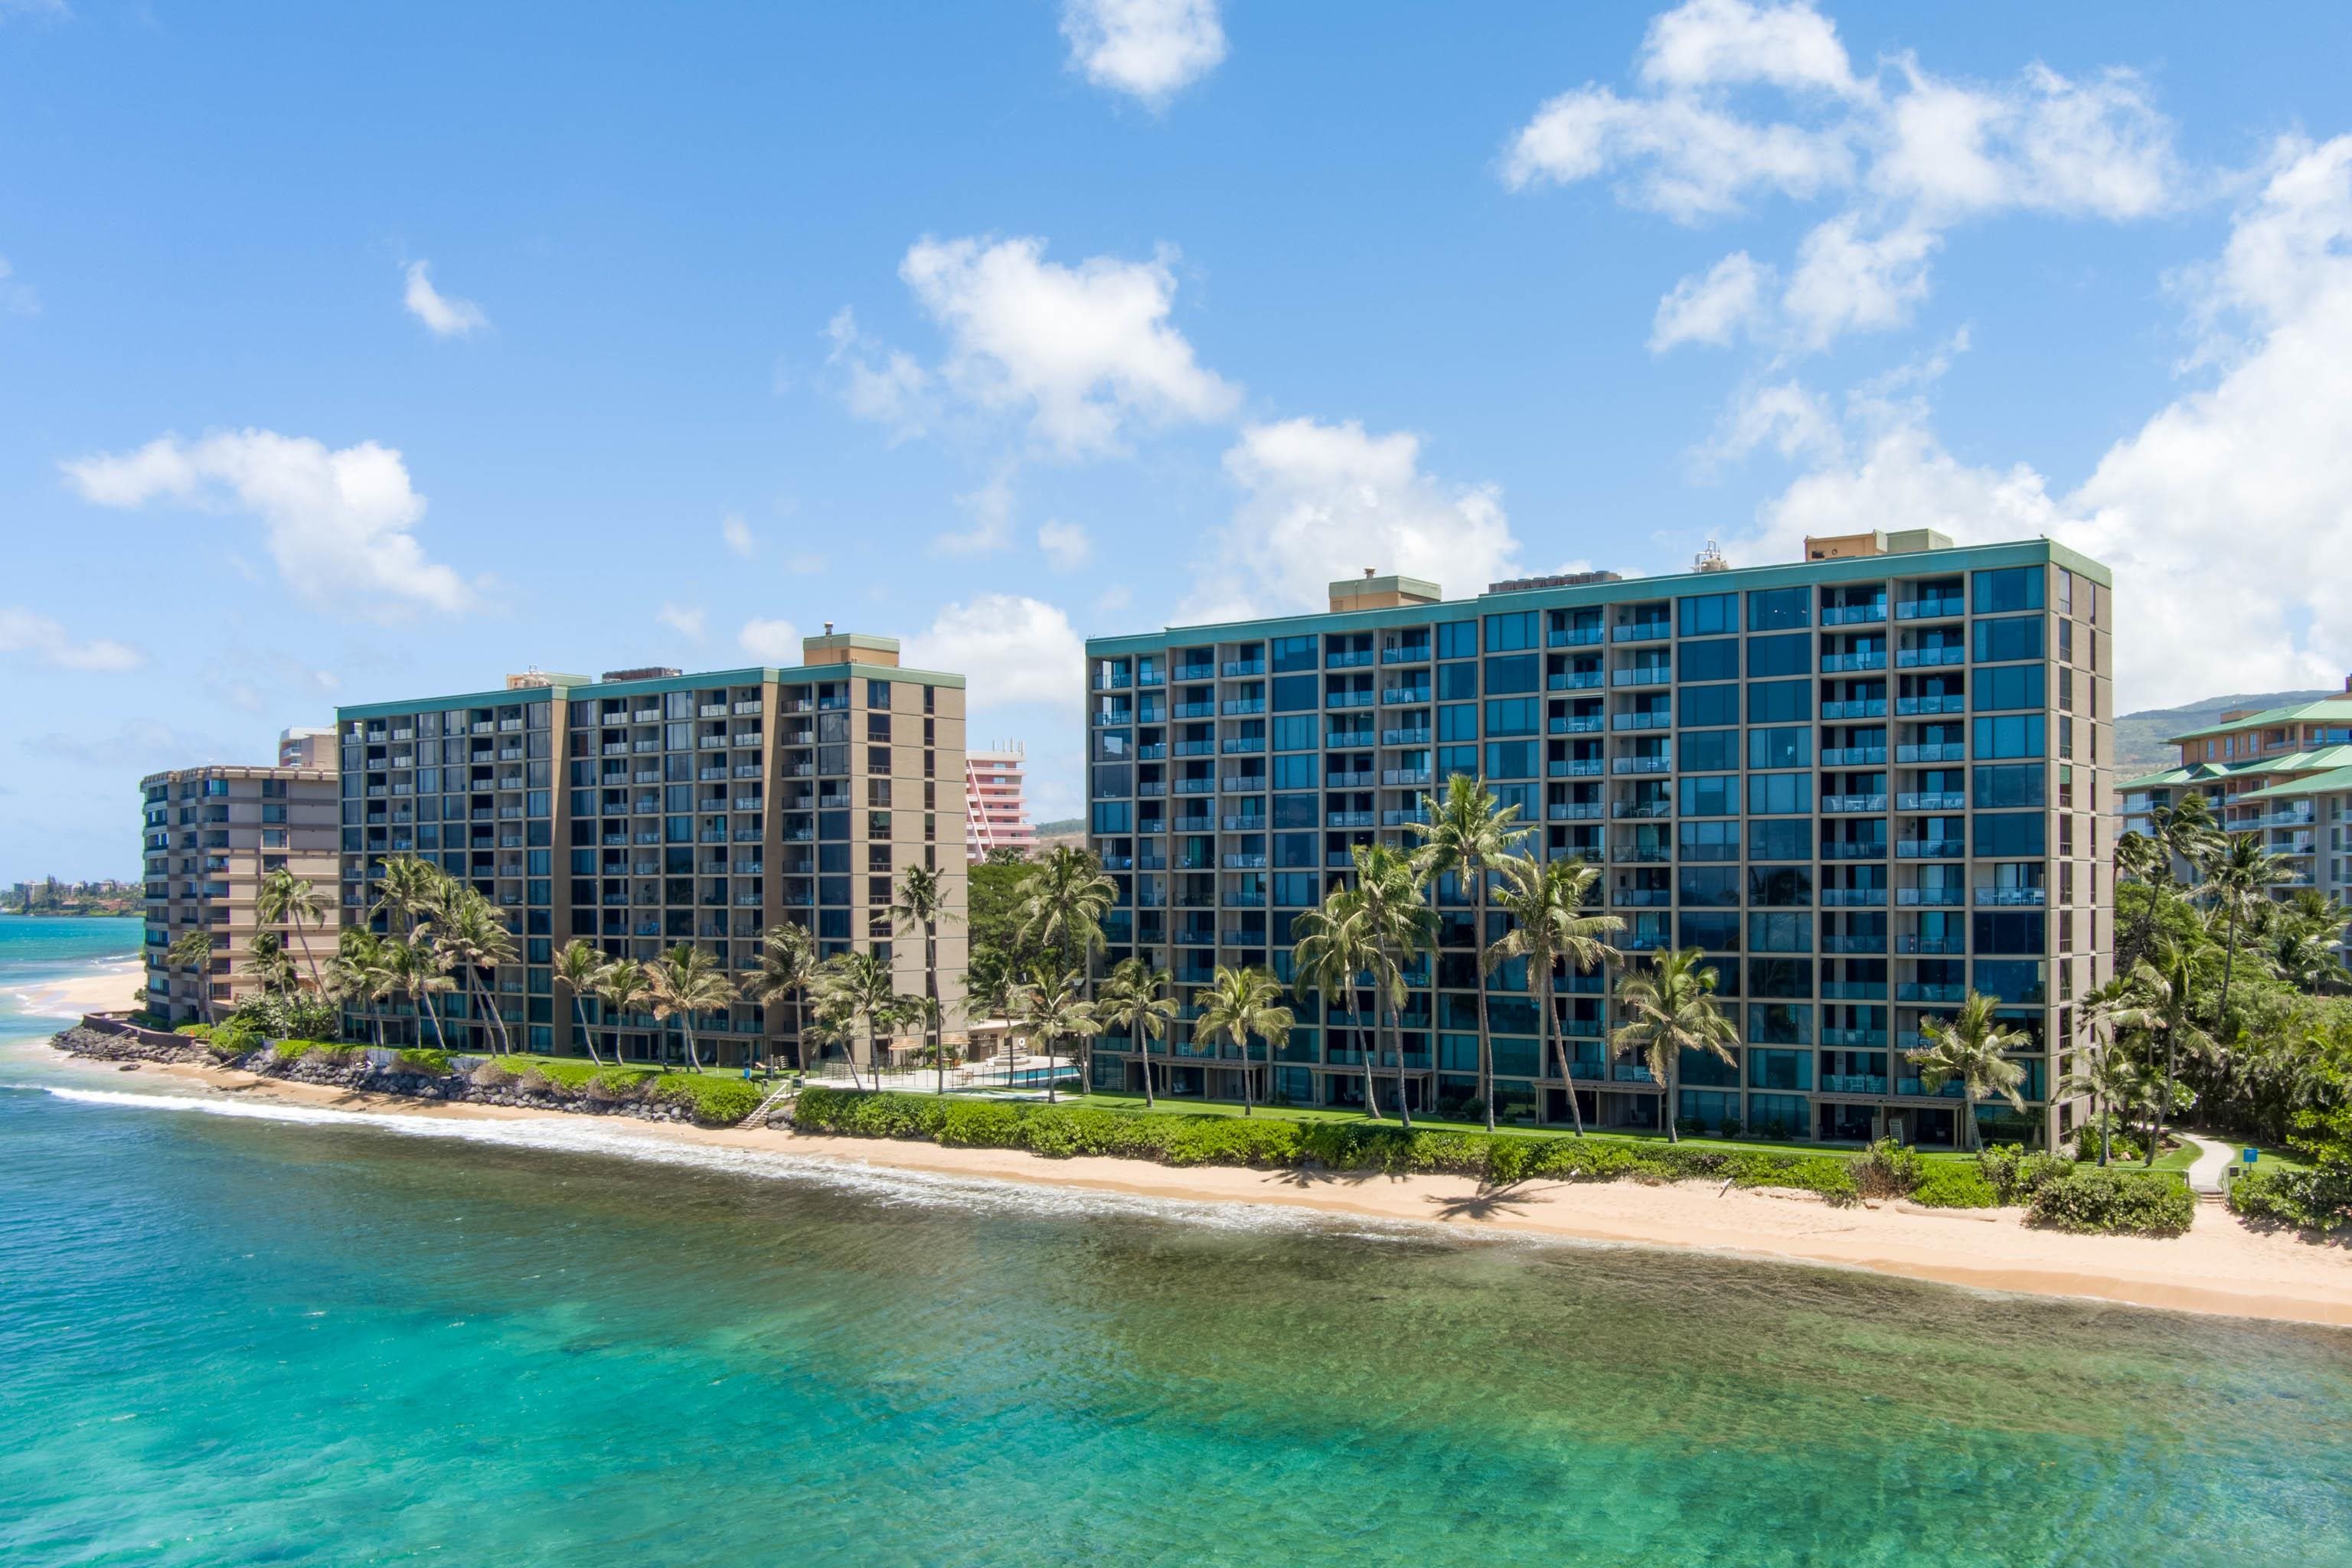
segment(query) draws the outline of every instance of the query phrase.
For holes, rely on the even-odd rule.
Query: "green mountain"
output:
[[[1087,819],[1083,816],[1038,822],[1034,825],[1034,830],[1040,836],[1083,834],[1087,826]]]
[[[2224,711],[2279,708],[2345,695],[2341,691],[2324,689],[2221,696],[2176,709],[2143,710],[2118,716],[2113,725],[2116,776],[2119,781],[2174,764],[2178,760],[2178,748],[2166,745],[2166,738],[2214,724]]]

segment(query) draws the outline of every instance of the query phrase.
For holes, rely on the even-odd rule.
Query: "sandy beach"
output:
[[[600,1132],[959,1178],[1027,1183],[1193,1203],[1244,1203],[1392,1221],[1422,1221],[1464,1231],[1564,1237],[1591,1241],[1689,1248],[1843,1267],[1990,1290],[2090,1299],[2195,1312],[2352,1326],[2352,1252],[2250,1230],[2219,1206],[2201,1206],[2190,1235],[2172,1239],[2070,1236],[2024,1227],[2017,1211],[1925,1211],[1896,1204],[1837,1209],[1809,1196],[1687,1184],[1530,1183],[1497,1191],[1454,1175],[1338,1174],[1212,1167],[1181,1169],[1115,1158],[1046,1159],[1022,1152],[949,1148],[924,1142],[802,1135],[784,1129],[705,1129],[615,1117],[596,1119]],[[416,1118],[576,1121],[564,1113],[410,1100],[194,1065],[144,1066],[139,1076],[163,1075],[249,1100]]]
[[[95,966],[72,975],[25,986],[14,993],[20,1012],[37,1017],[75,1016],[94,1011],[119,1011],[133,1006],[133,994],[141,989],[143,979],[143,962],[136,957]]]

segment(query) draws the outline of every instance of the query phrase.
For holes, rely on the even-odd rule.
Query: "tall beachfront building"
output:
[[[2075,1109],[2053,1098],[2079,1026],[2074,1001],[2107,976],[2111,939],[2110,844],[2100,827],[2112,707],[2111,574],[2048,540],[1960,548],[1924,531],[1809,540],[1803,563],[1727,570],[1710,553],[1691,574],[1624,580],[1609,572],[1496,584],[1475,598],[1446,601],[1433,583],[1376,575],[1331,584],[1328,613],[1096,638],[1087,644],[1089,842],[1118,885],[1107,954],[1165,967],[1187,1009],[1216,963],[1265,964],[1289,979],[1295,919],[1345,879],[1351,845],[1416,843],[1407,829],[1451,773],[1480,773],[1528,826],[1537,852],[1591,861],[1633,962],[1675,945],[1704,950],[1742,1041],[1737,1064],[1685,1057],[1674,1115],[1703,1124],[1847,1142],[1894,1131],[1929,1146],[1957,1139],[1957,1089],[1931,1095],[1903,1053],[1972,988],[1999,997],[2005,1024],[2022,1033],[2028,1115],[1979,1110],[1988,1134],[2056,1140]],[[1413,1103],[1434,1107],[1475,1095],[1475,942],[1463,889],[1445,886],[1436,962],[1419,965],[1403,1015],[1401,1069]],[[1606,1127],[1657,1126],[1663,1092],[1641,1066],[1612,1052],[1607,976],[1563,977],[1558,1010],[1584,1121]],[[1271,1088],[1295,1104],[1360,1105],[1370,1020],[1297,996],[1298,1026],[1271,1065]],[[1541,1053],[1525,975],[1507,968],[1486,982],[1499,1115],[1520,1121],[1568,1122],[1570,1086]],[[1157,1046],[1177,1094],[1239,1098],[1238,1055],[1177,1027]],[[1130,1050],[1097,1049],[1097,1084],[1140,1088],[1140,1058]]]
[[[965,961],[964,684],[961,676],[901,668],[895,639],[832,631],[804,639],[803,665],[687,674],[667,668],[614,671],[597,678],[530,671],[491,691],[392,700],[338,709],[342,778],[341,871],[343,923],[386,927],[376,905],[384,858],[414,853],[492,898],[514,932],[520,963],[498,970],[493,989],[512,1038],[533,1050],[585,1054],[570,996],[556,994],[552,953],[578,937],[617,957],[643,962],[682,942],[704,946],[739,983],[756,973],[764,931],[786,920],[812,928],[823,957],[868,950],[887,957],[901,994],[924,993],[924,941],[895,932],[889,914],[900,874],[918,865],[940,872],[951,915],[937,931],[940,993],[950,1008],[961,1000]],[[794,1057],[796,1008],[762,1009],[747,1000],[696,1023],[699,1048],[723,1064]],[[669,1060],[682,1054],[682,1035],[640,1011],[609,1021],[593,998],[586,1009],[602,1043],[616,1039],[626,1060]],[[452,1045],[482,1043],[487,1025],[461,991],[437,1002]],[[403,1005],[389,1021],[394,1037],[415,1040],[420,1021]]]
[[[338,780],[331,763],[323,767],[206,765],[158,773],[141,780],[147,1008],[177,1023],[223,1016],[261,989],[247,952],[254,936],[264,929],[273,931],[308,979],[304,943],[321,964],[334,943],[333,925],[262,925],[255,905],[264,878],[281,868],[311,882],[320,903],[331,910],[337,881]],[[198,929],[212,933],[214,952],[206,974],[173,967],[165,955],[175,942]]]
[[[2117,784],[2123,828],[2150,833],[2155,808],[2174,805],[2189,792],[2203,795],[2221,826],[2232,835],[2254,835],[2267,850],[2286,859],[2292,876],[2275,890],[2281,898],[2308,888],[2352,901],[2352,679],[2347,679],[2345,695],[2281,709],[2228,712],[2211,725],[2168,739],[2181,749],[2179,765]],[[2352,964],[2352,931],[2347,931],[2338,952]]]
[[[1035,847],[1035,832],[1026,812],[1024,782],[1025,749],[1015,742],[1003,746],[967,752],[965,781],[969,810],[967,845],[971,861],[977,863],[995,849],[1009,849],[1025,855]]]

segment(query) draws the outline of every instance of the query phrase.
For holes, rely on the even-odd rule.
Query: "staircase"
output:
[[[754,1128],[769,1126],[779,1107],[789,1112],[793,1101],[796,1100],[800,1086],[796,1083],[787,1083],[772,1090],[739,1126]]]

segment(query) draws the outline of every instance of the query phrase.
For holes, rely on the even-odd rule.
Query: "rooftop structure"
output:
[[[1734,568],[1708,552],[1687,574],[1520,585],[1448,602],[1435,584],[1373,574],[1332,584],[1328,612],[1093,638],[1087,645],[1089,841],[1119,888],[1106,930],[1109,962],[1134,955],[1167,971],[1188,1008],[1217,963],[1266,965],[1289,981],[1295,918],[1348,879],[1355,845],[1409,845],[1449,774],[1479,774],[1533,831],[1529,849],[1600,867],[1602,906],[1626,922],[1618,944],[1635,960],[1674,946],[1703,950],[1742,1040],[1738,1065],[1686,1059],[1674,1107],[1642,1066],[1610,1050],[1610,976],[1562,974],[1555,1026],[1566,1036],[1570,1078],[1546,1054],[1524,980],[1506,969],[1486,982],[1499,1114],[1517,1122],[1568,1122],[1571,1090],[1588,1123],[1655,1128],[1663,1118],[1843,1142],[1895,1131],[1931,1146],[1960,1138],[1954,1094],[1930,1094],[1903,1054],[1972,989],[1990,994],[2024,1037],[2028,1117],[1979,1108],[1988,1133],[2052,1142],[2070,1131],[2074,1107],[2054,1097],[2080,1029],[2074,1000],[2107,976],[2111,899],[2099,814],[2112,710],[2111,577],[2105,567],[2045,539],[1960,548],[1922,531],[1808,541],[1804,563]],[[1388,1068],[1419,1107],[1459,1107],[1475,1092],[1477,966],[1465,889],[1440,886],[1441,945],[1418,966]],[[1360,1104],[1371,1018],[1307,994],[1278,1061],[1256,1051],[1261,1092],[1317,1105]],[[1180,1024],[1151,1051],[1160,1077],[1176,1095],[1239,1099],[1243,1058]],[[1093,1058],[1098,1084],[1140,1088],[1143,1058],[1108,1041]]]

